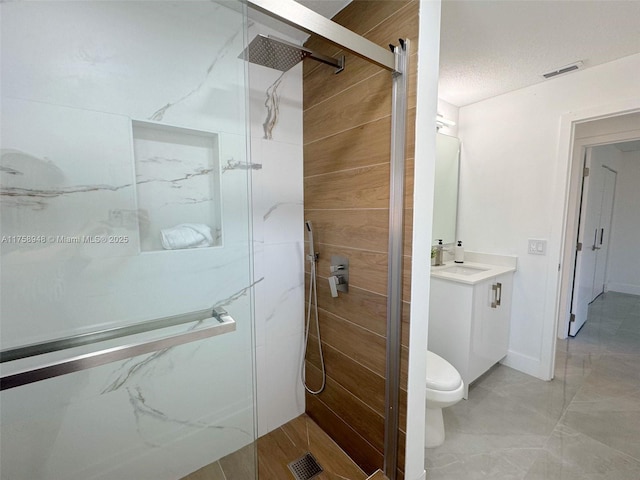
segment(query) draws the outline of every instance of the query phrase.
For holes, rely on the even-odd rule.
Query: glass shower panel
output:
[[[1,4],[0,254],[0,311],[3,378],[83,355],[103,359],[87,368],[85,363],[63,375],[10,389],[5,380],[0,399],[2,460],[0,479],[178,479],[255,441],[251,241],[247,144],[246,65],[238,56],[246,46],[247,9],[238,2],[66,1],[60,2],[6,2]],[[132,345],[150,347],[116,359],[102,353]],[[188,343],[165,341],[211,328],[211,338],[191,337]],[[215,320],[222,307],[234,320],[220,329]]]

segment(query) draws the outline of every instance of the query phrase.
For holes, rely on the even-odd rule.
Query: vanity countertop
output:
[[[516,257],[503,257],[506,261],[487,263],[480,261],[466,261],[461,264],[450,261],[441,266],[431,266],[431,276],[435,278],[471,285],[475,284],[502,274],[516,271]],[[470,260],[487,260],[490,258],[483,258],[473,259]],[[484,255],[482,257],[489,257]]]

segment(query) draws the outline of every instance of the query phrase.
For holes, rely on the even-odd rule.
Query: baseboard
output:
[[[507,355],[500,363],[526,374],[539,378],[542,378],[540,370],[541,366],[540,360],[514,351],[509,350]]]
[[[640,285],[627,284],[615,283],[607,283],[607,290],[616,292],[634,295],[640,295]]]

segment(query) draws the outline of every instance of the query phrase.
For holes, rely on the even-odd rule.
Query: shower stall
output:
[[[239,449],[246,449],[245,478],[257,478],[256,438],[305,408],[299,369],[302,352],[304,293],[304,246],[301,190],[282,188],[279,170],[288,166],[301,177],[301,146],[285,137],[281,144],[267,144],[282,118],[283,74],[251,58],[250,39],[264,43],[253,50],[276,48],[300,57],[285,64],[301,80],[290,87],[301,105],[302,58],[311,57],[341,70],[345,62],[294,46],[283,34],[248,18],[248,5],[290,24],[276,1],[218,1],[200,2],[8,2],[1,4],[1,31],[0,290],[2,390],[0,394],[2,480],[179,479]],[[354,34],[343,37],[353,50],[393,73],[395,104],[389,254],[388,413],[385,435],[386,462],[396,470],[397,436],[403,176],[405,71],[404,41],[391,53]],[[257,396],[275,370],[295,380],[280,386],[288,398],[283,404]],[[315,32],[302,18],[295,28],[319,34],[336,44],[335,33]],[[297,162],[272,163],[287,148]],[[281,214],[279,223],[269,231],[264,222]],[[280,323],[274,297],[287,309]],[[289,123],[301,139],[300,120]],[[251,78],[250,68],[264,68]]]

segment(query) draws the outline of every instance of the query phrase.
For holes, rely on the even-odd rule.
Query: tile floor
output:
[[[501,365],[491,371],[472,386],[469,399],[445,410],[445,425],[447,440],[443,446],[426,450],[427,480],[640,480],[640,297],[610,292],[602,295],[590,305],[588,320],[576,337],[557,342],[556,377],[552,382],[544,382]]]
[[[367,476],[330,438],[314,421],[304,414],[279,428],[258,439],[259,480],[290,480],[294,478],[287,465],[302,456],[307,452],[311,452],[323,469],[323,473],[313,478],[319,480],[366,480]],[[256,478],[253,469],[255,454],[255,445],[250,445],[181,479],[183,480],[247,480]]]

